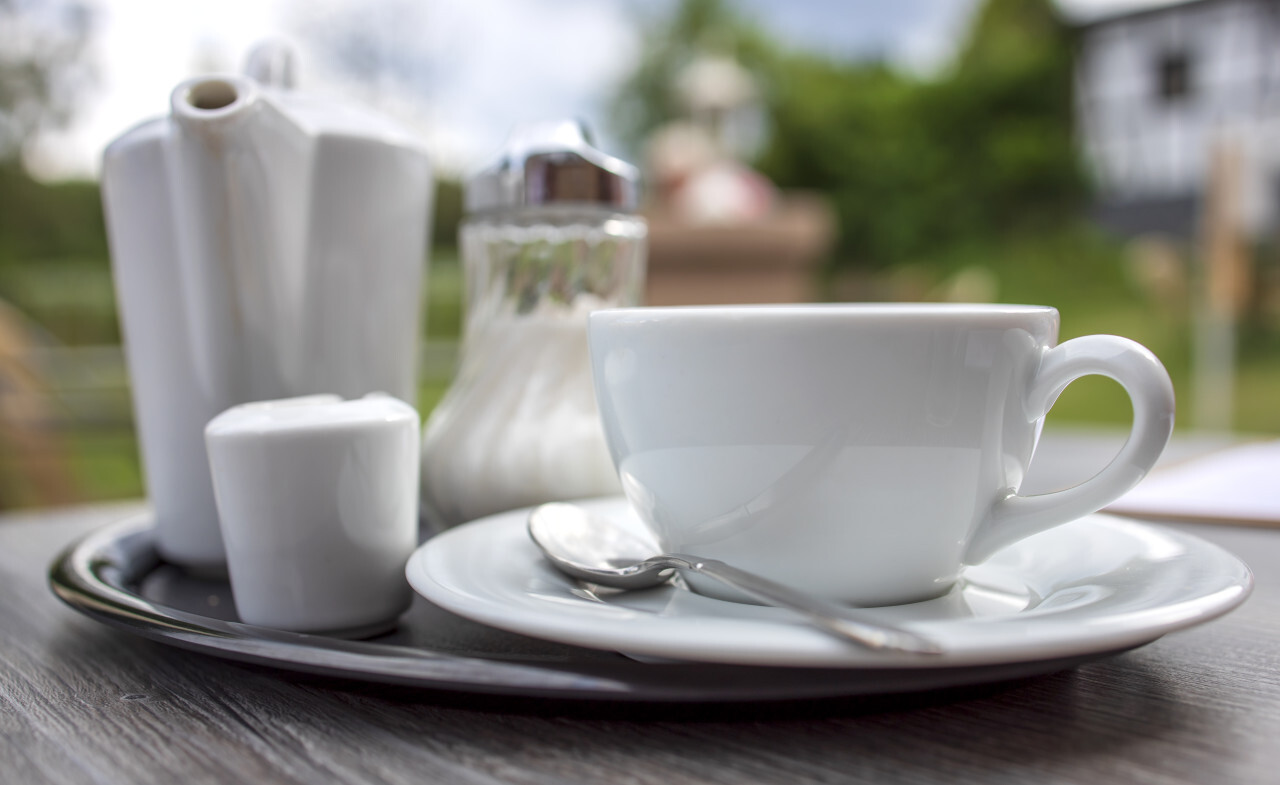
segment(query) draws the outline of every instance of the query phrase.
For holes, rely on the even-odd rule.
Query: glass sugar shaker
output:
[[[638,304],[642,295],[646,263],[647,224],[638,214],[638,169],[595,148],[582,124],[573,121],[526,126],[513,133],[498,161],[465,183],[464,203],[467,215],[459,230],[466,298],[460,363],[456,379],[424,427],[422,450],[423,512],[438,525],[450,526],[496,512],[556,500],[621,493],[606,445],[592,387],[586,336],[586,315],[595,309]]]

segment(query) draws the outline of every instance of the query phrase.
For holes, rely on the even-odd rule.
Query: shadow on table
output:
[[[706,703],[662,703],[559,700],[555,699],[481,695],[351,681],[281,671],[267,667],[238,664],[233,667],[254,671],[301,686],[338,691],[372,701],[385,701],[409,711],[416,705],[511,715],[631,722],[687,722],[722,723],[801,720],[925,712],[937,720],[973,724],[976,715],[981,715],[983,724],[1001,727],[1073,725],[1081,713],[1102,713],[1120,723],[1130,722],[1146,726],[1153,731],[1178,724],[1177,707],[1159,675],[1131,657],[1120,655],[1047,675],[912,692],[795,700]]]

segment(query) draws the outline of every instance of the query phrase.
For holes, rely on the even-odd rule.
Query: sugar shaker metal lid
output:
[[[467,212],[475,213],[552,204],[604,206],[623,212],[634,212],[638,206],[639,170],[631,164],[602,152],[592,145],[588,129],[579,121],[560,121],[524,125],[513,131],[497,161],[468,180],[465,187],[464,202]]]

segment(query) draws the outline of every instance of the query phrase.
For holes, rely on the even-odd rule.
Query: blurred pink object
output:
[[[732,223],[750,221],[766,216],[773,210],[777,190],[767,178],[743,165],[733,161],[720,161],[692,173],[671,196],[670,208],[680,217],[692,223]]]

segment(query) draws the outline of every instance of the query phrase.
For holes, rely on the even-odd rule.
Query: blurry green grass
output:
[[[1179,412],[1177,427],[1184,430],[1192,425],[1188,414],[1195,404],[1192,380],[1192,323],[1189,302],[1158,302],[1138,287],[1126,273],[1125,248],[1118,242],[1084,226],[1046,236],[1026,237],[975,249],[959,249],[949,258],[931,260],[935,269],[954,270],[981,267],[993,273],[998,283],[997,300],[1008,303],[1044,304],[1057,307],[1062,315],[1060,341],[1087,334],[1112,334],[1127,337],[1149,348],[1165,365],[1173,379]],[[1278,325],[1242,328],[1235,384],[1233,429],[1252,434],[1280,434],[1280,340],[1275,333]],[[1080,424],[1127,425],[1133,413],[1126,394],[1116,382],[1100,377],[1087,377],[1069,385],[1047,419],[1050,426]]]
[[[461,332],[464,291],[464,280],[456,252],[451,248],[434,250],[424,290],[425,327],[424,338],[430,344],[456,343]],[[419,387],[417,404],[424,421],[446,392],[455,370],[456,353],[438,353],[424,352],[422,366],[419,370]]]
[[[131,429],[108,430],[80,429],[65,433],[64,444],[70,458],[70,473],[84,499],[115,499],[143,496],[143,485],[137,441]]]
[[[456,249],[450,248],[435,248],[429,264],[424,284],[425,336],[429,341],[454,340],[460,335],[463,303],[464,280]]]

